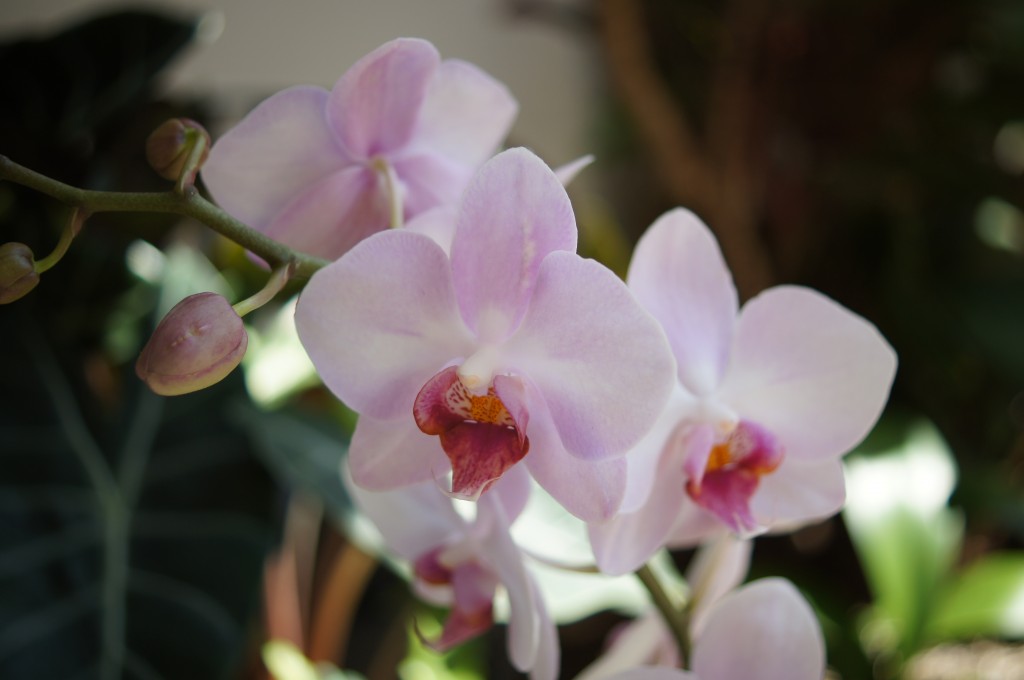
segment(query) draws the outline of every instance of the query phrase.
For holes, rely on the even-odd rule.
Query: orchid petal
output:
[[[785,525],[790,528],[829,517],[837,513],[845,503],[845,484],[842,464],[839,460],[811,461],[787,460],[776,472],[762,477],[760,487],[752,500],[751,507],[754,515],[761,524],[774,526]]]
[[[513,523],[523,511],[528,503],[532,487],[532,483],[527,468],[523,465],[516,465],[509,469],[494,484],[489,493],[493,494],[501,504],[504,515],[509,524]]]
[[[427,380],[455,358],[468,354],[472,343],[457,313],[447,257],[438,245],[423,235],[399,231],[377,233],[360,243],[345,256],[314,274],[299,298],[295,316],[298,335],[324,383],[344,402],[359,412],[384,421],[410,415],[416,395]]]
[[[403,417],[396,420],[377,420],[364,415],[359,418],[349,448],[349,464],[353,481],[362,488],[378,491],[390,490],[422,482],[444,478],[450,470],[450,464],[437,438],[422,433],[411,418]]]
[[[410,219],[404,226],[405,230],[426,235],[437,243],[446,253],[450,253],[455,230],[456,212],[454,205],[440,205],[423,212]]]
[[[432,481],[388,492],[367,491],[353,484],[346,485],[356,505],[376,526],[388,547],[400,556],[408,560],[415,560],[444,543],[450,538],[466,529],[466,523],[454,509],[450,500]]]
[[[582,672],[575,680],[603,680],[607,678],[627,678],[647,664],[661,666],[678,666],[678,651],[673,640],[667,630],[660,612],[650,609],[637,619],[622,625],[609,636],[611,643],[602,655]],[[672,675],[672,679],[683,676]]]
[[[304,192],[309,185],[342,168],[349,162],[335,140],[326,120],[325,109],[328,93],[320,87],[298,86],[277,93],[261,103],[214,144],[202,169],[203,181],[216,201],[227,213],[261,231],[295,198]]]
[[[626,280],[640,304],[658,319],[664,328],[677,360],[679,380],[694,394],[707,395],[717,387],[728,364],[737,307],[737,293],[719,248],[710,230],[692,212],[675,208],[654,222],[637,244]]]
[[[528,304],[543,258],[554,250],[575,252],[577,235],[574,214],[564,189],[552,171],[535,155],[524,149],[511,149],[496,156],[481,167],[466,189],[458,216],[451,254],[453,276],[463,319],[486,342],[501,342],[515,327]]]
[[[817,292],[802,287],[782,286],[770,289],[748,302],[740,313],[732,362],[719,396],[745,418],[762,424],[780,440],[789,459],[808,461],[837,458],[857,444],[869,432],[884,407],[896,368],[896,357],[891,347],[871,324]]]
[[[455,163],[445,157],[434,154],[414,154],[392,160],[395,172],[400,181],[403,193],[402,198],[405,217],[411,218],[425,211],[440,205],[453,204],[459,199],[471,176],[473,168]]]
[[[694,646],[692,666],[698,677],[717,680],[821,680],[824,674],[824,645],[819,625],[809,605],[788,580],[769,578],[757,581],[723,597],[709,616],[704,630]]]
[[[699,638],[705,624],[707,615],[713,610],[713,606],[725,595],[731,591],[745,579],[749,568],[754,541],[740,538],[723,531],[700,547],[687,569],[686,578],[691,587],[691,601],[690,625],[691,637]]]
[[[684,500],[682,488],[683,484],[682,477],[676,469],[674,475],[667,471],[656,481],[647,504],[635,512],[617,515],[606,522],[589,524],[588,528],[596,562],[601,572],[612,575],[622,575],[636,570],[664,545]]]
[[[478,166],[493,154],[507,134],[518,111],[518,104],[505,85],[473,65],[459,60],[444,60],[436,71],[422,106],[414,146],[424,147],[471,167]]]
[[[509,524],[499,500],[495,497],[488,495],[481,498],[478,507],[478,522],[490,522],[489,528],[482,542],[481,556],[486,558],[507,592],[510,609],[508,631],[508,651],[511,662],[518,669],[524,671],[532,667],[537,656],[541,632],[541,621],[532,592],[533,586],[523,561],[521,552],[508,531]]]
[[[672,548],[688,548],[701,544],[711,537],[721,533],[726,530],[718,518],[687,498],[679,514],[668,538],[667,547]]]
[[[389,223],[389,206],[376,171],[358,166],[352,166],[330,174],[312,185],[288,204],[263,230],[267,235],[294,249],[328,259],[336,259],[372,233],[386,229]]]
[[[541,263],[531,304],[518,330],[505,346],[510,361],[543,395],[566,451],[591,461],[622,454],[641,439],[655,423],[671,393],[675,380],[674,360],[662,330],[653,318],[637,305],[625,285],[602,265],[566,252],[552,252]]]
[[[557,680],[560,668],[560,642],[557,628],[544,602],[543,596],[537,583],[531,577],[530,582],[532,600],[538,619],[539,638],[536,656],[530,671],[531,680]]]
[[[553,171],[563,186],[568,186],[578,175],[583,170],[594,162],[595,158],[592,154],[587,154],[565,164],[553,169]]]
[[[685,501],[683,462],[694,448],[708,448],[711,438],[711,428],[699,427],[673,436],[666,441],[657,466],[649,497],[639,509],[626,513],[621,512],[606,522],[589,524],[588,530],[596,561],[602,572],[614,575],[626,574],[639,568],[665,544]],[[628,473],[634,469],[630,461]]]
[[[441,636],[435,641],[423,641],[430,647],[439,652],[445,652],[480,635],[493,625],[493,601],[496,584],[493,575],[473,561],[458,565],[453,571],[451,581],[454,597],[454,604],[445,622]]]
[[[605,680],[702,680],[696,674],[686,671],[671,668],[659,667],[638,667],[632,669],[620,672],[602,679]]]
[[[418,39],[396,39],[385,44],[363,57],[340,78],[331,92],[327,105],[328,120],[339,140],[354,158],[364,161],[404,146],[413,136],[417,119],[431,80],[440,63],[438,52],[429,42]]]
[[[560,504],[572,514],[585,521],[604,521],[611,517],[619,506],[624,493],[626,464],[623,458],[592,462],[584,461],[566,451],[563,446],[549,414],[541,402],[540,408],[531,404],[531,419],[528,433],[531,443],[531,450],[524,460],[534,479]]]

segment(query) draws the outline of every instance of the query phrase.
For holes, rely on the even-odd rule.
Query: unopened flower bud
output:
[[[137,360],[136,373],[155,393],[166,396],[174,396],[200,390],[219,382],[239,364],[246,351],[248,339],[242,320],[224,297],[214,293],[207,292],[189,296],[177,304],[159,324]]]
[[[31,249],[23,243],[10,242],[0,245],[0,304],[5,304],[16,301],[31,291],[39,283],[39,276],[35,269],[34,255]]]
[[[146,142],[146,157],[149,164],[161,177],[171,180],[178,180],[195,145],[202,144],[202,153],[192,169],[193,175],[207,158],[211,141],[208,133],[199,123],[187,118],[168,119],[151,133]]]

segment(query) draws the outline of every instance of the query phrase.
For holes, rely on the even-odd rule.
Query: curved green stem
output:
[[[241,317],[263,306],[281,291],[293,275],[294,262],[276,269],[264,287],[259,291],[250,297],[233,305],[233,309]]]
[[[87,211],[77,208],[72,208],[72,212],[56,247],[48,256],[35,262],[34,267],[36,274],[42,274],[57,264],[67,251],[88,215]]]
[[[62,202],[90,213],[103,212],[154,212],[178,214],[195,219],[262,258],[275,267],[295,261],[294,279],[307,279],[317,270],[329,263],[325,260],[295,251],[255,230],[229,215],[199,194],[195,187],[187,187],[180,195],[174,191],[162,192],[116,192],[85,190],[65,184],[17,164],[0,154],[0,180],[8,180],[43,193]]]
[[[681,667],[686,668],[690,652],[689,617],[684,609],[676,606],[649,565],[645,564],[638,569],[635,573],[650,595],[655,606],[659,611],[668,627],[678,648],[680,655]]]

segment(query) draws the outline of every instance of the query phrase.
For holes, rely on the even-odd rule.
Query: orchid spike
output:
[[[330,92],[314,86],[295,86],[266,99],[215,143],[201,174],[214,199],[231,215],[292,248],[333,260],[370,234],[404,222],[433,207],[456,201],[475,169],[495,152],[510,128],[518,106],[506,87],[473,65],[457,60],[442,61],[433,45],[420,39],[400,39],[388,42],[361,59],[342,76]]]
[[[540,597],[538,588],[509,532],[510,527],[525,505],[529,491],[529,481],[524,471],[518,470],[495,484],[494,491],[476,505],[476,516],[471,520],[464,519],[453,506],[453,501],[431,482],[389,492],[370,492],[350,484],[355,504],[378,528],[388,548],[413,564],[414,587],[421,597],[435,604],[452,608],[438,639],[423,641],[436,651],[446,651],[483,633],[493,625],[493,601],[500,587],[507,595],[509,604],[508,651],[512,664],[536,680],[554,680],[558,675],[559,649],[557,630]]]
[[[740,310],[732,279],[710,230],[693,214],[679,208],[659,218],[637,244],[627,282],[641,304],[661,322],[672,345],[678,368],[674,392],[653,431],[629,455],[628,487],[617,518],[589,526],[598,566],[612,574],[633,571],[663,545],[694,545],[722,530],[748,536],[770,529],[783,529],[829,516],[841,509],[845,496],[840,458],[867,435],[884,407],[897,366],[892,348],[871,324],[815,291],[797,286],[779,286],[759,294]]]
[[[501,153],[482,167],[470,184],[457,211],[450,256],[431,239],[419,233],[392,230],[372,236],[311,278],[297,304],[296,323],[300,339],[327,387],[361,415],[349,450],[354,481],[365,488],[382,490],[452,475],[451,493],[460,498],[476,499],[507,471],[522,461],[539,483],[568,510],[582,519],[607,519],[617,508],[625,486],[623,454],[645,434],[659,414],[673,386],[674,362],[663,332],[609,269],[575,254],[577,230],[569,200],[558,178],[539,158],[522,148]]]
[[[645,638],[623,633],[605,656],[616,658],[615,664],[601,659],[580,678],[593,680],[821,680],[825,671],[824,639],[812,609],[790,582],[780,578],[766,578],[751,583],[724,596],[710,611],[706,625],[694,644],[690,671],[648,665],[621,671],[616,659],[636,656],[636,650],[623,649],[626,645],[641,646],[654,650],[658,640],[667,640],[668,634],[664,628],[649,632]],[[658,619],[642,619],[649,627],[658,623]],[[649,657],[646,663],[651,663],[657,657]]]

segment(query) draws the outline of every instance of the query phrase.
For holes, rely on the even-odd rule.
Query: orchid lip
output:
[[[761,477],[775,471],[783,462],[784,450],[775,437],[769,431],[757,424],[749,421],[740,421],[727,438],[714,444],[708,454],[703,473],[698,476],[691,476],[686,485],[686,492],[698,505],[715,515],[735,532],[741,535],[752,535],[760,530],[759,524],[753,516],[750,506],[751,499],[758,489]]]
[[[491,379],[482,394],[476,393],[467,386],[455,366],[450,366],[431,378],[420,391],[414,403],[413,413],[418,427],[427,435],[437,435],[452,467],[452,497],[474,501],[509,469],[525,456],[529,449],[529,441],[524,433],[529,416],[521,396],[522,388],[516,379],[504,376]],[[475,373],[471,373],[474,385],[481,377]]]

